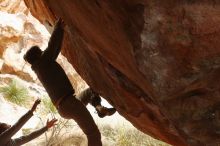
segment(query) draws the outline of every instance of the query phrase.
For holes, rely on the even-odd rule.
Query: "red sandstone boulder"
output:
[[[109,101],[118,111],[123,116],[131,122],[140,130],[156,138],[177,146],[186,145],[207,145],[214,146],[219,143],[220,131],[220,86],[219,82],[220,78],[220,2],[216,1],[202,0],[198,1],[192,0],[169,0],[165,1],[159,0],[119,0],[115,1],[107,0],[38,0],[25,0],[33,15],[37,18],[44,24],[53,25],[55,20],[60,17],[66,22],[66,35],[62,52],[77,71],[87,83]]]

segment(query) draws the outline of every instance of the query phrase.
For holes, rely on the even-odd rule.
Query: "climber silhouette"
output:
[[[22,136],[18,138],[12,139],[11,139],[14,134],[18,132],[25,123],[33,116],[33,112],[35,111],[38,104],[40,104],[40,100],[36,100],[34,104],[31,109],[24,115],[12,126],[9,125],[5,123],[0,123],[0,146],[19,146],[24,144],[40,136],[41,135],[54,125],[57,120],[55,119],[50,120],[52,121],[47,121],[46,126],[45,126],[42,128],[29,134],[29,135]]]
[[[92,117],[88,111],[83,103],[76,99],[74,94],[75,92],[65,72],[62,68],[56,61],[56,59],[61,50],[62,43],[64,32],[64,23],[60,18],[56,23],[50,39],[48,45],[47,49],[42,52],[38,46],[34,46],[29,49],[24,56],[25,60],[32,65],[31,68],[36,74],[48,93],[53,103],[62,117],[69,119],[74,119],[86,135],[88,140],[88,146],[102,146],[101,140],[101,136],[99,131]],[[102,117],[113,114],[115,111],[114,107],[110,109],[103,107],[101,109],[99,104],[95,107],[99,115]],[[85,98],[90,96],[86,96],[79,98],[86,102]],[[89,98],[92,100],[93,98]],[[99,98],[94,98],[97,99]]]

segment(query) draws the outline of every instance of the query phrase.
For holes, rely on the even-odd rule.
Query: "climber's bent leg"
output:
[[[72,119],[75,120],[84,133],[86,134],[88,142],[88,146],[102,146],[101,139],[101,135],[98,129],[98,128],[89,112],[83,104],[73,96],[70,96],[63,100],[60,104],[58,110],[61,116],[68,119]]]
[[[81,101],[84,105],[87,105],[89,102],[92,106],[96,107],[97,105],[101,105],[101,99],[99,95],[90,88],[88,88],[82,91],[82,92],[77,95],[76,96],[77,99]]]
[[[114,108],[108,108],[101,105],[101,98],[99,94],[94,91],[90,88],[88,88],[86,89],[79,94],[78,94],[76,98],[80,100],[85,106],[89,103],[96,109],[98,116],[102,118],[106,116],[110,116],[114,114],[116,111],[116,109]]]
[[[99,117],[102,118],[106,116],[110,116],[114,114],[116,111],[116,109],[114,108],[108,108],[101,105],[101,98],[98,94],[93,91],[92,90],[92,95],[89,102],[92,106],[94,106],[96,110]]]

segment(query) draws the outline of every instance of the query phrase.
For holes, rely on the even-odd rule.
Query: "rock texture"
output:
[[[27,13],[29,12],[23,0],[0,0],[0,8],[1,12],[5,12],[13,14],[20,13],[28,14]]]
[[[59,17],[63,18],[66,24],[66,34],[62,53],[67,57],[69,61],[88,84],[97,91],[115,107],[117,108],[118,112],[131,122],[140,130],[154,137],[174,145],[180,146],[191,145],[200,146],[204,145],[217,146],[220,141],[220,111],[219,107],[220,101],[220,86],[219,82],[220,64],[220,2],[215,0],[202,0],[198,1],[192,0],[169,0],[165,1],[157,0],[119,0],[115,1],[107,0],[96,0],[92,1],[86,0],[25,0],[26,5],[30,8],[32,14],[44,24],[53,25],[55,20]]]
[[[23,0],[1,0],[0,3],[0,62],[0,74],[11,74],[19,76],[20,78],[30,82],[35,82],[40,84],[40,83],[28,64],[24,62],[23,56],[27,49],[34,45],[38,45],[43,49],[47,47],[48,39],[49,41],[50,34],[40,22],[35,18],[31,15]],[[58,61],[65,69],[77,92],[85,88],[86,85],[68,62],[65,57],[61,55],[58,57]],[[52,27],[48,25],[48,30],[52,29]]]
[[[41,47],[45,47],[50,36],[50,35],[47,31],[34,17],[30,15],[30,13],[23,0],[2,0],[0,3],[0,33],[1,31],[0,38],[0,58],[1,62],[0,69],[1,74],[15,74],[26,80],[33,81],[37,78],[36,77],[31,70],[29,66],[25,63],[23,59],[23,55],[30,46],[34,45],[38,45]]]

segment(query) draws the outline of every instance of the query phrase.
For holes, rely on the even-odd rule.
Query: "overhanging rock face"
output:
[[[118,0],[116,1],[106,0],[25,0],[33,15],[43,23],[53,25],[56,18],[60,17],[64,19],[66,25],[65,29],[66,33],[62,52],[68,59],[77,71],[89,85],[97,91],[115,107],[116,107],[119,113],[131,122],[140,130],[156,138],[177,146],[194,145],[200,146],[204,145],[217,146],[219,141],[220,133],[220,57],[220,2],[207,0],[194,1],[190,0],[169,0],[165,1],[157,0]]]

